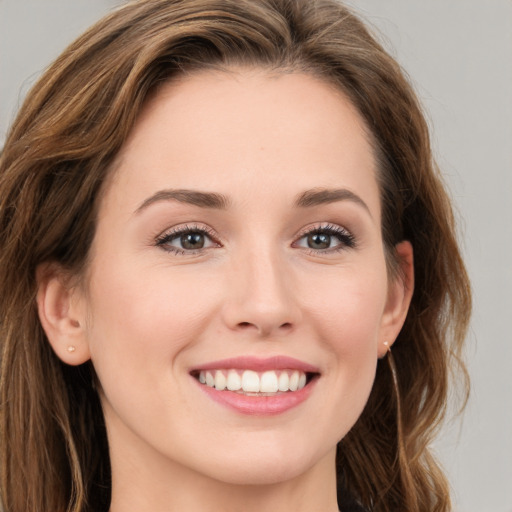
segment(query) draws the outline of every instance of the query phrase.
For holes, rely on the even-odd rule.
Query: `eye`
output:
[[[337,252],[349,248],[355,248],[355,237],[347,230],[340,226],[330,224],[322,227],[317,227],[303,233],[294,246],[308,249],[315,252]]]
[[[169,252],[177,254],[195,254],[199,251],[213,247],[217,247],[221,246],[216,241],[213,234],[207,228],[196,226],[186,226],[177,228],[163,234],[157,238],[156,245]]]

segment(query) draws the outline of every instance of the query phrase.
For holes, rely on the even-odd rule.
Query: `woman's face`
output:
[[[85,292],[76,292],[73,303],[83,327],[84,353],[91,358],[100,380],[113,466],[137,467],[139,471],[179,468],[230,483],[265,483],[282,481],[310,471],[332,473],[336,444],[356,422],[370,394],[378,357],[385,353],[384,341],[393,342],[403,322],[408,298],[401,283],[388,281],[381,231],[381,213],[373,152],[359,114],[341,93],[315,78],[301,74],[270,75],[259,70],[238,70],[231,73],[201,72],[162,87],[145,108],[115,164],[102,197]]]

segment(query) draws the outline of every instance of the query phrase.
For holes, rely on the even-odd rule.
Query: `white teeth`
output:
[[[279,375],[278,387],[279,391],[285,392],[289,390],[289,376],[287,372],[281,372],[280,377]]]
[[[289,386],[289,390],[292,391],[297,391],[298,387],[299,379],[299,373],[298,371],[294,371],[291,375],[290,377]]]
[[[305,372],[294,370],[267,371],[260,373],[250,370],[239,370],[231,369],[229,370],[222,370],[200,371],[198,377],[199,382],[220,391],[226,390],[247,393],[272,393],[292,391],[296,391],[305,387],[307,379]]]
[[[243,391],[248,392],[260,392],[260,380],[258,375],[255,371],[245,370],[242,376],[242,387]]]
[[[215,376],[215,388],[220,391],[224,390],[226,387],[226,378],[223,372],[221,371],[216,371]]]
[[[231,391],[237,391],[241,389],[242,387],[242,380],[240,376],[236,370],[229,370],[227,378],[227,389]]]
[[[260,392],[278,392],[278,379],[276,373],[273,371],[268,371],[263,373],[260,380],[259,389]]]
[[[300,375],[298,383],[298,388],[299,390],[303,388],[306,384],[306,376],[305,374],[301,372]]]

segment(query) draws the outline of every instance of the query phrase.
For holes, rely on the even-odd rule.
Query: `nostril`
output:
[[[241,332],[247,332],[254,330],[259,333],[259,335],[264,337],[271,336],[273,332],[275,334],[279,333],[282,335],[292,332],[295,324],[292,322],[286,322],[279,324],[278,322],[274,322],[270,316],[270,315],[260,322],[243,321],[237,322],[235,328]]]
[[[250,322],[244,321],[245,322],[240,322],[238,323],[238,327],[245,329],[252,327],[257,328],[257,324],[256,326],[255,324]],[[278,329],[285,330],[291,330],[292,328],[292,323],[288,322],[281,324]]]

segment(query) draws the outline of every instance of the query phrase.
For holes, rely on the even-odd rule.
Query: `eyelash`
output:
[[[332,224],[327,224],[302,231],[298,238],[300,240],[308,236],[318,234],[322,234],[337,238],[340,243],[336,246],[323,250],[305,247],[306,252],[313,255],[338,253],[347,249],[352,249],[356,247],[356,240],[353,234],[346,229],[340,226]]]
[[[213,230],[197,225],[188,225],[171,230],[161,235],[156,239],[156,246],[160,247],[167,252],[179,255],[194,255],[210,248],[190,249],[191,250],[182,249],[168,245],[166,245],[183,235],[188,234],[197,233],[207,236],[218,248],[220,244]],[[317,227],[303,231],[297,239],[300,240],[308,236],[318,234],[322,234],[336,237],[340,243],[336,246],[323,250],[304,247],[303,249],[309,254],[328,254],[337,253],[347,249],[356,248],[356,242],[355,237],[346,229],[336,225],[330,224]]]
[[[178,255],[192,255],[197,254],[204,249],[188,250],[182,249],[168,245],[173,240],[185,234],[199,233],[208,237],[219,246],[221,246],[217,239],[213,230],[208,229],[201,226],[195,225],[191,226],[187,225],[185,226],[174,229],[159,236],[156,240],[156,245],[166,251]]]

